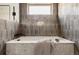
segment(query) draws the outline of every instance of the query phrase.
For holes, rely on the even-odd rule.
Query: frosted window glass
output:
[[[32,15],[50,15],[51,14],[50,10],[50,6],[29,6],[29,14]]]

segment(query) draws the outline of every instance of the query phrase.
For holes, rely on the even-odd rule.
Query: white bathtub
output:
[[[69,54],[70,55],[74,54],[74,42],[70,41],[69,40],[54,36],[24,36],[19,38],[6,42],[6,54],[13,55],[51,55],[49,54],[56,55],[62,55],[60,54],[64,55],[62,54],[66,55]],[[56,39],[60,40],[57,42]]]

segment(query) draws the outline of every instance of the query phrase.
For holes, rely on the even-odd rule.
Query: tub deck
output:
[[[75,54],[74,53],[74,42],[71,41],[60,37],[54,36],[24,36],[20,37],[16,39],[6,42],[6,54],[12,55],[10,54],[15,55],[21,55],[19,54],[24,55],[51,55],[49,54],[56,55],[68,55],[66,54],[71,55]]]

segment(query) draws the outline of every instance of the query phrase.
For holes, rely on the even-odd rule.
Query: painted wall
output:
[[[62,35],[62,36],[68,39],[76,42],[75,49],[75,54],[79,54],[79,4],[77,3],[63,3],[65,4],[60,3],[59,5],[58,3],[58,7],[59,19],[61,25]]]
[[[37,35],[35,36],[40,35],[45,35],[43,36],[50,35],[59,35],[59,31],[58,27],[59,23],[58,25],[57,14],[57,7],[56,9],[57,5],[55,4],[53,5],[52,3],[52,10],[53,8],[52,12],[53,10],[53,15],[27,15],[27,4],[20,4],[20,20],[21,24],[20,24],[21,26],[20,30],[21,34],[26,35]],[[44,23],[43,25],[38,25],[38,23],[41,23],[39,24]]]
[[[18,30],[18,24],[19,24],[19,4],[2,4],[1,2],[0,5],[8,5],[9,6],[9,19],[6,18],[5,19],[2,19],[0,18],[0,54],[5,54],[5,48],[7,48],[5,47],[5,42],[6,42],[14,38],[14,35],[17,33],[17,30]],[[15,7],[16,17],[15,17],[15,20],[13,20],[12,12],[13,12],[13,6]],[[3,14],[3,17],[5,14]],[[6,12],[6,10],[5,11]],[[7,20],[6,19],[7,19]]]

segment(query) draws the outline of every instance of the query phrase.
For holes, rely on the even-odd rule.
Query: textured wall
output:
[[[57,13],[56,6],[55,4],[53,5],[52,3],[53,9],[52,7],[53,11],[52,9],[53,13],[53,15],[27,15],[27,4],[20,4],[20,17],[21,25],[20,32],[25,35],[46,35],[44,36],[49,35],[58,35],[59,31],[58,33],[59,29],[58,28]],[[38,22],[42,22],[45,24],[43,25],[37,25]]]
[[[76,46],[75,50],[76,49],[75,51],[77,51],[74,53],[79,54],[79,4],[77,3],[66,3],[64,4],[59,4],[58,8],[59,10],[59,18],[61,26],[62,32],[62,36],[68,39],[76,42],[75,48]]]
[[[0,20],[0,54],[4,54],[5,52],[5,42],[6,42],[14,38],[15,30],[15,26],[14,25],[15,23],[14,22],[1,19]]]

